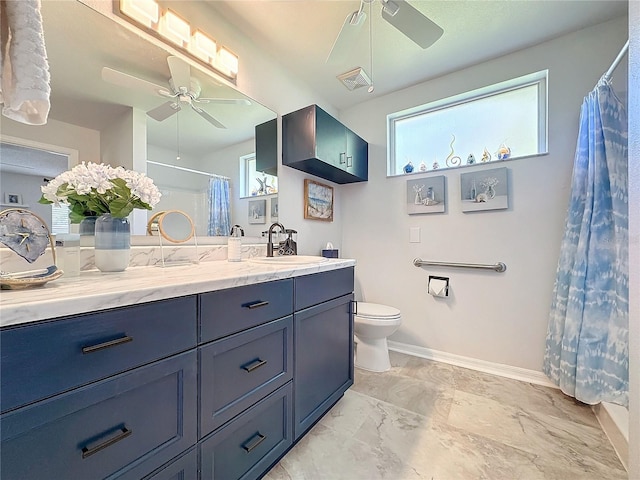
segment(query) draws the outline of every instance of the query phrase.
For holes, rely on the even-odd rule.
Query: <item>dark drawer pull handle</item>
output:
[[[249,373],[266,364],[267,364],[267,360],[262,360],[258,358],[242,366],[241,368],[245,370],[245,371]]]
[[[86,458],[116,443],[132,434],[132,430],[125,427],[122,427],[119,434],[94,447],[90,448],[84,447],[82,449],[82,459]]]
[[[125,336],[120,338],[106,342],[95,345],[83,347],[82,349],[82,353],[85,354],[94,352],[115,346],[133,341],[133,338],[129,336]]]
[[[267,301],[255,301],[257,302],[250,303],[243,305],[245,307],[251,309],[259,308],[260,307],[266,306],[270,303]]]
[[[242,448],[248,453],[249,453],[259,445],[266,439],[265,435],[260,434],[260,432],[258,432],[255,434],[248,440],[243,444],[242,443]]]

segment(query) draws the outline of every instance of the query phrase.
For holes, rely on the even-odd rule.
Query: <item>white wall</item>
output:
[[[9,205],[4,204],[4,198],[6,193],[14,193],[22,195],[22,207],[27,208],[38,215],[51,227],[52,221],[52,209],[50,205],[39,204],[38,201],[41,197],[42,193],[40,188],[44,183],[42,175],[27,175],[7,172],[3,172],[0,179],[0,200],[3,204],[0,210],[12,207]]]
[[[342,187],[343,255],[357,259],[357,286],[360,299],[393,305],[403,312],[403,325],[391,339],[400,342],[492,362],[541,371],[550,301],[569,194],[580,107],[583,99],[610,65],[627,37],[627,18],[620,18],[367,102],[341,112],[341,119],[370,142],[369,182]],[[485,168],[505,166],[509,169],[510,205],[509,210],[463,214],[460,210],[459,174],[484,168],[476,167],[438,172],[446,176],[448,197],[447,214],[406,215],[406,180],[417,176],[386,178],[386,115],[415,105],[432,101],[544,69],[549,69],[549,155],[531,159],[515,160]],[[416,257],[438,261],[484,263],[506,262],[508,269],[506,273],[414,267],[411,260]],[[426,285],[428,274],[445,275],[451,278],[452,297],[444,301],[427,295]],[[409,227],[421,228],[422,243],[409,243]],[[624,90],[626,75],[624,64],[615,73],[615,80]],[[457,152],[463,159],[470,152]]]
[[[31,140],[36,142],[59,146],[78,151],[79,162],[95,162],[100,160],[100,132],[95,130],[81,127],[51,119],[44,125],[38,126],[26,125],[1,116],[1,130],[3,135]]]
[[[629,28],[630,38],[629,61],[629,188],[629,228],[630,238],[629,251],[630,279],[629,283],[630,301],[630,372],[629,433],[629,479],[640,479],[640,209],[637,208],[640,203],[640,2],[632,0],[629,4]]]

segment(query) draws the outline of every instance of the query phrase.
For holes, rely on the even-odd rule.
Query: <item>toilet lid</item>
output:
[[[361,302],[357,302],[357,316],[365,318],[396,318],[400,317],[400,311],[396,308],[385,305],[378,304],[372,303]]]

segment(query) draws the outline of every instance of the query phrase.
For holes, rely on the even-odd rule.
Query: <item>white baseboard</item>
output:
[[[431,349],[388,340],[388,346],[390,350],[436,361],[495,375],[525,382],[555,388],[559,388],[554,384],[541,372],[518,367],[495,363]]]
[[[607,403],[602,403],[597,405],[591,406],[601,426],[626,470],[628,471],[628,458],[629,454],[628,441],[628,436],[629,424],[628,418],[629,414],[627,409],[620,406]]]

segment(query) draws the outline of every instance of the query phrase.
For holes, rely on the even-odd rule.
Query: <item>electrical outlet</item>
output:
[[[409,242],[412,243],[419,243],[421,242],[420,235],[420,231],[421,231],[420,227],[410,227],[409,238]]]

